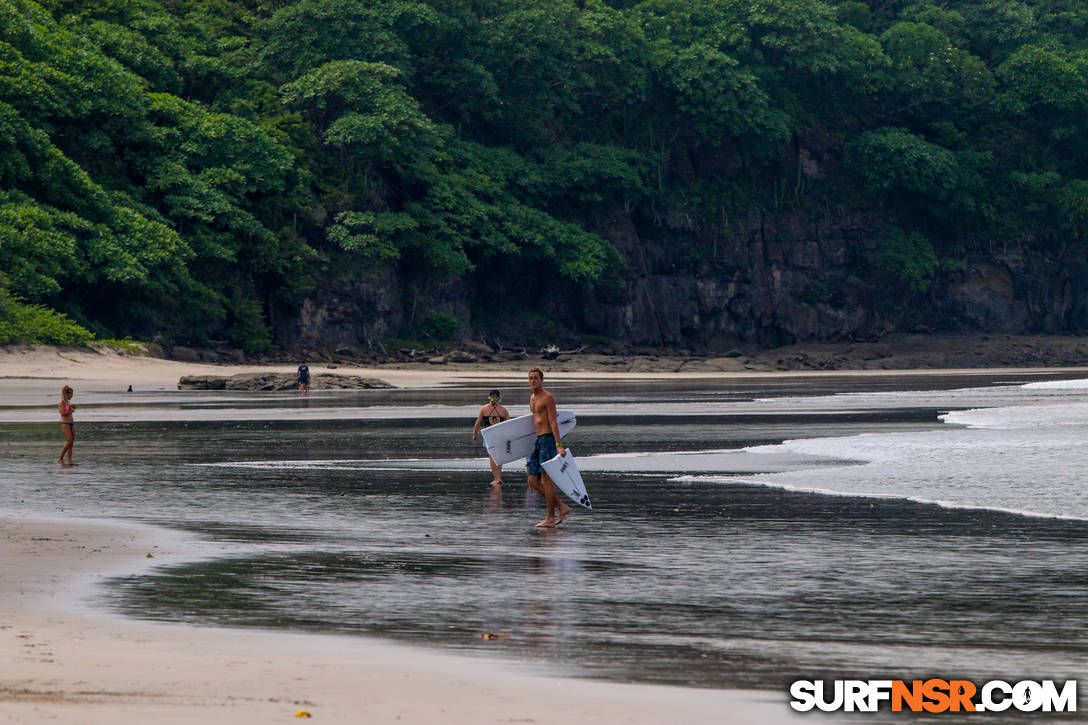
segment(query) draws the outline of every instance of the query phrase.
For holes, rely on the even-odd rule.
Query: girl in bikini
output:
[[[506,408],[500,404],[501,394],[499,390],[491,390],[488,396],[489,403],[481,407],[474,427],[472,439],[476,443],[480,428],[496,424],[508,420],[510,416]],[[501,466],[488,456],[490,466],[493,476],[492,485],[497,486],[503,484]]]
[[[74,392],[70,386],[65,385],[62,389],[62,398],[58,405],[58,409],[61,417],[61,423],[66,443],[57,462],[69,466],[74,465],[72,461],[72,453],[75,437],[75,425],[73,417],[73,412],[77,407],[70,402]],[[66,454],[68,458],[67,465],[63,460]]]

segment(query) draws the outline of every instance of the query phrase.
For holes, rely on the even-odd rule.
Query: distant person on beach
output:
[[[299,365],[297,375],[297,384],[299,392],[307,392],[310,387],[310,372],[307,364],[305,363]]]
[[[62,429],[65,439],[65,445],[58,459],[58,464],[70,466],[75,465],[72,461],[72,451],[75,439],[75,425],[73,413],[77,406],[71,404],[71,399],[74,393],[73,389],[66,385],[62,389],[62,393],[58,408],[61,418]],[[67,464],[63,461],[66,454],[68,458]]]
[[[543,371],[538,367],[533,367],[527,375],[532,392],[529,405],[537,434],[536,445],[527,462],[528,482],[529,486],[545,497],[546,506],[546,518],[533,526],[540,528],[553,528],[562,522],[572,509],[558,499],[554,483],[542,468],[542,464],[558,455],[566,456],[566,451],[561,443],[557,419],[556,403],[553,395],[543,388]]]
[[[499,390],[495,389],[490,391],[488,397],[489,403],[480,408],[473,432],[472,441],[476,442],[480,429],[503,422],[510,419],[510,415],[507,409],[501,405],[501,394]],[[496,463],[489,454],[488,458],[493,477],[490,485],[497,486],[503,484],[501,465]]]

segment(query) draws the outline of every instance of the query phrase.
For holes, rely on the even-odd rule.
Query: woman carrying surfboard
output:
[[[543,387],[543,371],[538,367],[533,367],[527,375],[532,392],[529,405],[537,435],[536,444],[527,462],[528,485],[546,498],[546,518],[533,526],[540,528],[553,528],[563,521],[572,509],[558,499],[554,483],[541,465],[557,455],[565,457],[566,451],[561,442],[557,417],[555,397]]]
[[[471,441],[476,442],[481,426],[486,427],[509,420],[510,414],[504,406],[500,405],[501,397],[500,391],[496,389],[490,391],[488,397],[489,403],[481,407],[476,420]],[[489,454],[488,459],[493,476],[492,485],[497,487],[503,483],[501,465],[496,463],[494,459]]]

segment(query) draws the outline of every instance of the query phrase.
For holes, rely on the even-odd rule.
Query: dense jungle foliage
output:
[[[729,218],[753,208],[877,207],[886,223],[878,266],[909,289],[924,289],[948,261],[949,249],[1014,241],[1025,246],[1081,243],[1088,233],[1088,4],[1079,0],[370,0],[0,0],[0,340],[132,336],[198,344],[217,338],[256,352],[272,343],[267,314],[332,277],[398,275],[415,294],[409,325],[450,323],[430,293],[441,280],[461,279],[479,302],[468,325],[486,329],[489,304],[515,303],[540,264],[551,265],[568,285],[606,291],[620,279],[624,262],[603,231],[618,216],[679,219],[710,248]],[[802,173],[810,146],[829,148],[836,163],[817,174]]]

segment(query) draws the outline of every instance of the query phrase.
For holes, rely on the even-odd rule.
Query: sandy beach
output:
[[[0,560],[0,712],[0,723],[220,723],[297,721],[303,712],[323,722],[428,723],[535,722],[602,723],[776,723],[797,721],[781,691],[709,690],[564,679],[521,672],[512,663],[465,657],[366,638],[196,627],[129,620],[90,606],[95,585],[108,577],[136,573],[148,567],[181,562],[192,557],[181,534],[115,521],[13,519],[0,517],[3,556]],[[0,351],[0,398],[11,404],[51,405],[62,380],[80,390],[122,390],[129,384],[141,390],[174,390],[179,376],[191,374],[231,374],[269,368],[191,364],[114,353],[48,348],[16,348]],[[346,369],[339,372],[378,376],[398,386],[423,386],[468,379],[521,379],[521,372]]]
[[[602,723],[787,723],[806,718],[789,710],[785,689],[725,690],[623,684],[542,676],[505,661],[459,655],[368,638],[205,627],[131,620],[104,611],[93,599],[96,584],[109,577],[137,573],[149,567],[187,562],[194,556],[183,534],[113,520],[17,519],[0,517],[3,556],[0,560],[0,712],[0,722],[120,723],[175,722],[231,723],[296,721],[302,712],[324,722],[427,723],[532,722]],[[294,373],[294,366],[235,366],[183,363],[104,351],[17,347],[0,351],[0,399],[8,405],[53,406],[59,387],[67,382],[80,391],[175,390],[179,376],[269,371]],[[314,364],[313,370],[378,377],[400,387],[431,387],[460,382],[523,381],[524,371],[450,366],[403,369],[338,367],[335,371]],[[622,373],[634,379],[665,377],[717,378],[888,375],[888,371],[758,372]],[[570,378],[617,377],[617,372],[577,371],[560,374]],[[997,370],[958,370],[961,375],[994,375]],[[949,371],[921,370],[896,375],[937,375]],[[1060,368],[1066,377],[1079,369]]]
[[[76,383],[87,389],[102,391],[125,391],[129,385],[142,392],[153,390],[176,390],[179,377],[193,375],[232,375],[244,373],[275,372],[295,375],[297,365],[291,364],[267,365],[190,363],[129,354],[105,345],[96,345],[95,349],[21,345],[0,347],[0,390],[7,396],[37,396],[46,390],[51,397],[65,383]],[[651,380],[659,378],[682,379],[741,380],[829,376],[876,377],[894,375],[898,377],[922,377],[953,374],[978,377],[1021,372],[1041,373],[1048,368],[1011,366],[979,367],[932,367],[913,369],[847,369],[814,371],[810,369],[759,371],[741,369],[694,369],[677,372],[662,370],[627,371],[600,369],[598,359],[587,357],[584,361],[574,360],[563,363],[541,359],[530,359],[522,362],[493,364],[480,363],[433,366],[425,364],[363,367],[314,363],[309,366],[314,374],[354,375],[379,378],[397,387],[433,387],[454,383],[524,382],[527,369],[537,364],[545,369],[550,379],[610,379]],[[1063,366],[1048,369],[1056,373],[1088,372],[1088,367]],[[636,362],[633,367],[654,367]]]

